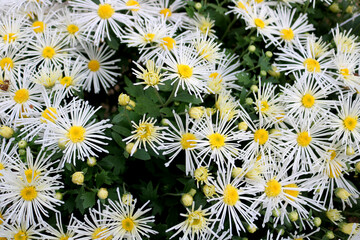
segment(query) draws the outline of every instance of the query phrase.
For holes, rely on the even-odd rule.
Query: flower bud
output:
[[[327,231],[325,235],[325,237],[327,237],[329,239],[334,239],[335,237],[334,233],[331,231]]]
[[[204,112],[204,111],[203,107],[191,107],[189,110],[189,114],[191,118],[195,119],[199,119],[203,116]]]
[[[328,209],[330,210],[326,211],[326,215],[330,221],[331,220],[333,222],[337,222],[342,220],[343,218],[342,214],[341,216],[341,211],[340,211],[336,209]]]
[[[335,191],[335,193],[336,197],[340,198],[342,200],[347,200],[351,195],[348,191],[343,188],[337,188]]]
[[[202,8],[202,4],[200,2],[196,2],[198,3],[195,3],[195,9],[200,10]]]
[[[298,220],[299,217],[297,211],[293,211],[289,213],[289,217],[290,221],[294,222]]]
[[[249,97],[245,99],[245,104],[248,105],[252,105],[254,101],[253,100],[253,99]]]
[[[265,77],[267,74],[268,73],[264,70],[261,70],[260,72],[260,76]]]
[[[168,124],[169,120],[167,118],[163,118],[161,121],[161,124],[164,126],[169,126],[169,122]]]
[[[193,201],[193,197],[189,194],[183,194],[181,198],[181,200],[182,204],[186,207],[190,207],[192,205]]]
[[[234,167],[232,170],[231,176],[234,178],[239,177],[242,172],[243,172],[242,168],[238,167]]]
[[[58,145],[59,149],[64,150],[66,149],[66,145],[68,141],[69,140],[64,139],[66,138],[62,138],[58,140]]]
[[[203,192],[205,196],[209,198],[210,197],[212,197],[215,193],[215,186],[213,185],[205,185],[203,188]]]
[[[19,149],[18,152],[19,150],[19,155],[22,156],[24,156],[26,154],[26,150],[24,149]]]
[[[272,214],[274,217],[278,217],[282,214],[281,213],[280,209],[276,208],[272,210]]]
[[[248,128],[248,126],[246,122],[240,122],[238,125],[239,130],[241,130],[246,131]]]
[[[359,230],[359,224],[357,223],[341,223],[340,225],[340,229],[343,233],[348,234],[348,235],[357,233]]]
[[[338,4],[336,3],[334,3],[329,6],[329,10],[333,12],[334,13],[339,13],[341,10]]]
[[[278,78],[280,77],[281,73],[278,71],[276,66],[272,65],[270,70],[268,70],[269,75],[273,77]]]
[[[196,193],[196,190],[192,188],[192,189],[187,193],[193,197]]]
[[[349,146],[347,146],[346,151],[346,155],[351,156],[355,154],[355,151],[353,147]]]
[[[251,91],[256,93],[257,91],[258,93],[258,86],[254,85],[253,84],[250,88]]]
[[[8,139],[12,137],[14,133],[14,130],[11,128],[4,125],[0,127],[0,136],[4,137],[4,138]]]
[[[247,230],[249,233],[253,233],[256,232],[257,228],[256,225],[252,224],[253,225],[249,225],[247,226]]]
[[[349,14],[353,14],[354,5],[353,7],[353,5],[349,5],[346,9],[345,12]]]
[[[317,227],[319,227],[320,226],[322,222],[321,218],[317,217],[316,216],[313,220],[314,225]]]
[[[355,168],[356,172],[360,173],[360,162],[359,162],[355,164]]]
[[[87,165],[91,167],[95,166],[97,162],[97,159],[94,157],[88,157],[87,160]]]
[[[180,104],[180,102],[176,101],[174,103],[175,106],[179,106]]]
[[[266,51],[266,54],[265,52],[266,57],[271,58],[273,55],[274,54],[270,51]]]
[[[99,189],[97,194],[98,198],[103,200],[107,198],[108,196],[108,190],[105,188],[101,188]]]
[[[127,94],[121,93],[118,98],[118,104],[122,106],[127,106],[129,104],[130,100],[130,98]]]
[[[54,196],[56,198],[54,199],[61,200],[63,199],[63,194],[60,192],[56,192]]]
[[[127,144],[125,148],[125,149],[127,153],[131,154],[133,148],[135,144],[132,142],[131,142]],[[133,152],[135,153],[137,150],[137,149]]]
[[[255,52],[256,51],[256,47],[254,45],[250,45],[248,48],[249,52]]]
[[[132,100],[131,99],[129,103],[126,107],[126,110],[130,111],[134,110],[134,109],[136,105],[136,103]]]
[[[79,172],[75,172],[72,176],[72,182],[77,185],[82,185],[84,181],[84,176],[83,172],[77,171]]]
[[[127,205],[130,205],[133,201],[133,197],[131,193],[126,193],[124,194],[123,194],[122,198],[122,202]]]
[[[27,146],[27,142],[24,140],[22,140],[18,142],[18,145],[20,149],[25,149]]]

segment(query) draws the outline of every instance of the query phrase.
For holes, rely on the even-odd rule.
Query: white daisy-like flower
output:
[[[0,178],[1,180],[2,172],[5,171],[10,170],[13,165],[14,159],[19,159],[19,156],[17,152],[18,150],[17,145],[16,145],[12,143],[13,139],[7,140],[5,138],[1,141],[0,152]]]
[[[146,68],[144,68],[139,64],[136,62],[134,62],[140,70],[133,69],[133,72],[137,79],[139,79],[143,81],[141,82],[134,83],[134,85],[145,85],[144,90],[150,87],[152,87],[159,91],[159,85],[164,85],[163,81],[167,80],[164,77],[164,73],[161,73],[162,67],[162,65],[158,66],[156,65],[154,61],[150,60],[149,59],[146,63]]]
[[[167,128],[165,127],[160,127],[155,125],[156,121],[156,119],[152,118],[146,118],[145,114],[142,119],[143,120],[139,120],[139,125],[132,121],[132,127],[135,129],[131,132],[133,135],[123,139],[127,144],[131,142],[135,141],[134,145],[132,148],[130,155],[134,154],[138,148],[140,148],[144,147],[147,152],[147,145],[149,145],[153,151],[157,153],[157,149],[161,146],[163,141],[167,139],[161,132],[163,130]]]
[[[239,112],[238,107],[239,106],[238,101],[235,97],[231,96],[231,92],[229,91],[224,90],[217,95],[217,100],[215,104],[216,109],[220,112],[219,113],[220,118],[225,119],[223,120],[229,121],[233,119],[238,117]]]
[[[6,239],[14,239],[19,240],[17,239],[35,240],[39,239],[41,236],[40,234],[43,229],[43,228],[40,223],[29,224],[24,221],[17,223],[16,222],[12,223],[7,221],[4,224],[3,229],[1,229],[2,235],[0,236]]]
[[[161,148],[164,150],[163,155],[170,155],[169,160],[164,166],[168,167],[172,161],[176,158],[181,151],[185,151],[185,171],[186,175],[193,173],[199,162],[196,156],[197,156],[196,152],[197,142],[200,137],[198,133],[193,130],[197,127],[191,120],[187,112],[185,116],[185,123],[183,123],[179,115],[173,111],[174,119],[175,117],[176,127],[168,120],[169,127],[164,131],[164,135],[168,139],[162,143]]]
[[[336,45],[337,49],[337,51],[345,53],[358,53],[360,50],[360,43],[357,41],[358,37],[352,34],[351,35],[351,30],[349,31],[343,31],[341,32],[339,27],[337,24],[336,28],[331,29],[333,35],[334,41]]]
[[[46,234],[41,233],[41,235],[44,239],[53,240],[63,240],[74,239],[78,239],[78,234],[77,230],[75,226],[76,222],[72,214],[65,232],[63,225],[63,222],[61,218],[61,214],[60,213],[56,213],[55,215],[56,219],[56,228],[55,228],[48,223],[46,222],[42,223],[44,224],[44,229],[46,230]]]
[[[186,214],[180,214],[181,216],[186,218],[186,220],[166,230],[166,232],[177,230],[170,238],[170,239],[176,236],[181,233],[184,234],[178,239],[189,240],[194,240],[198,239],[205,240],[209,240],[213,236],[219,237],[212,229],[211,225],[218,220],[209,218],[211,214],[211,208],[203,209],[202,210],[202,206],[195,210],[195,206],[193,202],[191,209],[186,208],[187,212]]]
[[[155,8],[156,6],[159,15],[165,17],[167,21],[169,21],[175,23],[179,21],[181,22],[180,25],[181,26],[183,21],[189,20],[185,12],[175,12],[180,9],[185,8],[186,4],[187,3],[181,0],[176,0],[171,2],[168,0],[157,0],[156,4],[155,2]]]
[[[63,66],[63,71],[62,76],[59,80],[58,84],[53,88],[57,91],[61,91],[65,86],[66,91],[66,95],[72,95],[76,92],[80,91],[81,83],[85,80],[82,80],[86,78],[86,74],[84,72],[84,67],[85,63],[81,58],[80,56],[75,59],[75,60],[70,58],[65,60]]]
[[[62,75],[61,67],[60,65],[56,65],[50,64],[52,65],[45,65],[43,66],[37,71],[32,75],[32,81],[37,84],[43,86],[46,90],[51,91],[56,84],[61,79]]]
[[[150,234],[151,235],[157,234],[157,231],[151,229],[150,223],[155,221],[154,216],[145,217],[144,215],[149,212],[151,208],[144,209],[149,202],[149,201],[144,204],[141,208],[136,209],[135,207],[137,200],[135,199],[128,204],[124,203],[120,195],[119,189],[117,187],[118,201],[113,201],[109,198],[109,205],[106,205],[106,208],[101,214],[103,217],[109,220],[108,225],[108,233],[103,235],[105,238],[111,235],[114,240],[128,239],[141,240],[145,237],[150,238]]]
[[[119,2],[118,3],[123,9],[127,9],[129,14],[126,14],[129,18],[131,14],[136,20],[145,19],[153,19],[158,14],[157,10],[155,6],[156,1],[138,0],[118,0]]]
[[[95,109],[86,102],[82,100],[73,100],[65,110],[61,108],[57,109],[58,115],[54,122],[52,121],[47,121],[46,128],[47,133],[46,138],[36,141],[40,143],[45,147],[51,146],[52,149],[57,150],[61,149],[64,154],[62,158],[61,166],[66,162],[76,164],[76,159],[80,159],[84,161],[88,156],[97,156],[96,152],[109,152],[103,148],[102,145],[107,145],[107,143],[103,141],[111,139],[105,136],[104,135],[104,131],[113,125],[108,124],[109,119],[98,122],[95,119],[91,120],[92,117],[100,108]]]
[[[353,92],[360,91],[360,77],[356,72],[357,69],[359,69],[360,56],[359,52],[351,53],[350,51],[349,53],[345,52],[337,52],[333,57],[333,62],[335,66],[336,71],[334,75],[333,84],[335,85],[337,84],[344,87],[350,87],[350,88]]]
[[[199,32],[198,32],[194,34],[192,44],[195,48],[198,54],[208,62],[213,64],[218,63],[220,59],[224,58],[224,51],[221,51],[220,46],[223,44],[216,42],[214,38],[210,38],[206,35],[204,35]]]
[[[27,26],[28,30],[33,34],[31,35],[40,35],[46,33],[46,32],[51,30],[56,23],[55,14],[58,9],[56,9],[49,7],[51,8],[41,8],[37,10],[36,10],[32,13],[25,13],[30,17],[30,21],[27,22]]]
[[[27,35],[30,32],[26,31],[25,24],[26,20],[25,16],[18,15],[18,14],[13,13],[11,14],[5,14],[0,17],[0,23],[1,21],[0,30],[0,34],[2,37],[0,40],[0,42],[4,44],[4,48],[5,50],[10,46],[18,46],[23,42],[27,42],[28,40]]]
[[[26,49],[22,46],[15,46],[11,45],[4,51],[0,53],[0,66],[3,71],[5,71],[5,75],[7,76],[12,75],[16,75],[19,69],[20,68],[26,65],[29,62],[25,59],[24,58]]]
[[[86,66],[83,73],[87,76],[82,82],[84,90],[89,91],[93,90],[97,94],[101,88],[106,90],[112,86],[117,82],[116,77],[120,75],[117,71],[119,70],[119,67],[115,64],[120,61],[119,59],[115,60],[110,60],[116,52],[109,49],[109,47],[103,44],[99,47],[89,44],[84,43],[83,45],[86,56],[82,55],[82,60],[85,62]]]
[[[122,29],[120,23],[122,23],[126,25],[130,25],[132,23],[131,16],[119,12],[126,9],[121,5],[119,1],[115,0],[100,0],[98,4],[90,0],[70,0],[70,6],[72,6],[76,12],[77,19],[76,20],[77,24],[81,25],[87,40],[91,36],[94,41],[95,45],[99,45],[99,43],[104,41],[105,37],[110,38],[110,29],[119,37],[123,36],[121,33]]]
[[[215,24],[215,20],[213,20],[208,16],[204,16],[198,13],[195,13],[194,16],[195,17],[190,19],[184,24],[184,28],[189,30],[193,32],[194,33],[200,32],[200,33],[209,37],[210,38],[217,38],[217,35],[216,37],[214,28]]]

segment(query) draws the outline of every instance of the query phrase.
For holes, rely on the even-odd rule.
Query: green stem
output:
[[[158,91],[156,90],[158,89],[153,88],[159,100],[159,101],[161,104],[162,106],[164,104],[163,100],[162,100],[160,95]]]
[[[236,16],[228,26],[225,32],[220,40],[221,41],[225,38],[231,28],[234,24],[236,21],[237,19]]]
[[[124,109],[125,115],[130,125],[131,128],[132,126],[132,124],[127,111],[126,106],[124,106]]]
[[[303,13],[306,13],[310,3],[310,0],[307,0],[307,2],[304,10]]]
[[[169,97],[166,102],[162,105],[162,107],[166,107],[169,103],[170,105],[171,100],[172,101],[175,94],[175,93],[177,86],[174,86],[172,91]]]

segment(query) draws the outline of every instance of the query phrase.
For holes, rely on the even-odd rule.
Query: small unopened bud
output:
[[[338,4],[336,3],[334,3],[329,6],[330,11],[332,11],[334,13],[339,13],[341,10]]]
[[[294,222],[298,220],[299,217],[297,211],[293,211],[289,213],[289,217],[290,221]]]
[[[267,74],[268,73],[264,70],[261,70],[260,72],[260,76],[265,77]]]
[[[196,2],[198,3],[195,3],[195,9],[200,10],[202,8],[202,4],[200,2]]]
[[[249,97],[245,99],[245,104],[248,105],[252,105],[254,101],[253,100],[253,99]]]
[[[196,190],[192,188],[192,189],[187,193],[193,197],[196,193]]]
[[[181,201],[184,206],[187,207],[191,206],[193,202],[193,197],[189,194],[183,194],[181,198]]]
[[[322,222],[321,218],[317,217],[316,216],[313,220],[314,225],[317,227],[319,227],[320,226]]]
[[[239,177],[242,172],[243,172],[242,168],[238,167],[234,167],[232,170],[231,176],[234,178]]]
[[[349,146],[347,146],[346,151],[346,155],[350,156],[355,154],[355,151],[353,147]]]
[[[256,225],[252,224],[253,225],[249,225],[247,226],[247,230],[249,233],[253,233],[256,232],[257,228]]]
[[[58,140],[58,145],[59,149],[64,150],[66,149],[66,145],[68,141],[69,140],[67,140],[63,138]]]
[[[265,55],[269,58],[271,58],[273,55],[274,54],[270,51],[266,51]]]
[[[349,5],[346,9],[345,12],[350,14],[354,14],[353,13],[354,6],[353,5]]]
[[[169,122],[169,120],[165,118],[164,117],[161,121],[161,124],[164,126],[169,126],[168,120]]]
[[[127,106],[129,104],[130,100],[130,98],[127,94],[121,93],[118,98],[118,104],[122,106]]]
[[[189,110],[189,114],[191,118],[195,119],[199,119],[203,116],[204,112],[204,108],[202,107],[191,107]]]
[[[239,130],[244,130],[245,132],[248,128],[248,126],[246,122],[240,122],[238,125]]]
[[[97,194],[98,198],[103,200],[107,198],[108,196],[108,190],[105,188],[101,188],[99,189]]]
[[[213,185],[205,185],[203,188],[203,192],[206,197],[212,197],[215,193],[215,186]]]
[[[276,78],[279,78],[281,74],[278,70],[276,66],[272,65],[270,70],[268,70],[269,75]]]
[[[133,197],[131,193],[127,193],[123,194],[122,198],[122,202],[127,205],[128,205],[132,204],[133,200]]]
[[[282,227],[278,232],[279,235],[282,236],[284,235],[285,231]]]
[[[276,208],[272,210],[272,214],[274,217],[278,217],[282,214],[281,213],[280,209]]]
[[[179,106],[180,104],[180,102],[176,101],[174,103],[175,106]]]
[[[94,157],[88,157],[87,160],[87,165],[91,167],[95,166],[97,162],[97,159]]]
[[[54,199],[61,200],[63,199],[63,194],[60,192],[56,192],[54,196],[56,198]]]
[[[254,85],[253,84],[250,88],[251,91],[256,93],[257,91],[258,93],[258,86]]]
[[[248,48],[249,52],[255,52],[256,51],[256,47],[254,45],[250,45]]]
[[[356,172],[360,173],[360,162],[359,162],[355,164],[355,168]]]
[[[18,152],[19,150],[19,155],[22,156],[24,156],[26,154],[26,150],[24,149],[19,149]]]
[[[327,218],[333,222],[337,222],[342,220],[343,218],[342,214],[340,213],[342,212],[336,209],[328,209],[330,210],[326,211],[326,216],[329,217]]]
[[[340,225],[340,229],[343,233],[348,234],[348,235],[357,233],[359,230],[359,224],[357,223],[341,223]]]
[[[72,182],[77,185],[82,185],[84,181],[84,176],[83,172],[75,172],[72,176]]]
[[[134,109],[136,105],[136,103],[132,100],[131,99],[129,103],[126,107],[126,109],[129,111],[135,110]]]
[[[351,196],[351,194],[343,188],[337,188],[335,191],[335,193],[336,197],[340,198],[340,199],[345,201],[346,200]]]
[[[327,231],[325,235],[326,238],[330,239],[334,239],[335,237],[334,233],[331,231]]]
[[[14,130],[11,128],[4,125],[0,127],[0,136],[4,137],[4,138],[8,139],[12,137],[14,133]]]
[[[131,142],[127,144],[125,148],[126,152],[130,154],[131,154],[133,148],[135,144],[132,142]],[[135,149],[135,151],[134,154],[136,151]]]
[[[18,142],[18,144],[19,148],[24,149],[27,147],[27,142],[24,140],[22,140]]]

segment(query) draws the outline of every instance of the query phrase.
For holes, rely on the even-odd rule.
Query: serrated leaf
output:
[[[82,201],[83,199],[83,203],[82,205],[84,209],[91,207],[95,205],[95,197],[96,193],[94,192],[88,192],[84,193],[81,197]]]
[[[267,71],[271,69],[270,63],[270,59],[267,57],[263,55],[263,56],[260,57],[258,62],[261,69],[262,70]]]
[[[203,103],[202,102],[200,98],[196,98],[194,95],[190,95],[187,91],[179,91],[177,95],[174,99],[174,101],[178,101],[190,103],[197,104]]]
[[[253,67],[254,66],[253,59],[248,55],[250,54],[246,54],[243,56],[243,60],[246,65],[250,67]]]
[[[104,183],[108,185],[111,185],[112,181],[109,177],[106,171],[101,171],[100,173],[96,174],[95,180],[96,178],[96,184],[97,188],[100,188]]]
[[[151,158],[149,154],[143,149],[137,149],[137,150],[133,155],[133,157],[141,160],[150,160]]]

